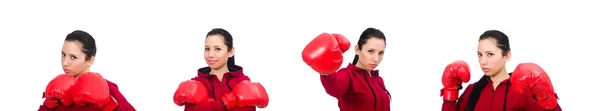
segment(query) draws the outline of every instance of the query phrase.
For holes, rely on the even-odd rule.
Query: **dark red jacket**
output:
[[[255,111],[257,107],[241,107],[235,108],[231,110],[227,110],[220,98],[226,93],[232,92],[233,87],[239,83],[244,80],[250,80],[248,76],[244,75],[242,67],[238,66],[230,66],[229,69],[230,72],[224,74],[221,82],[216,76],[208,73],[212,70],[208,67],[200,68],[198,71],[197,77],[192,78],[191,80],[199,81],[204,84],[207,89],[210,98],[215,100],[205,104],[199,105],[186,104],[184,110],[187,111]]]
[[[120,92],[117,85],[114,83],[110,81],[106,80],[109,87],[109,92],[112,97],[117,101],[118,105],[116,109],[113,111],[136,111],[136,110],[126,99]],[[70,107],[66,106],[60,106],[54,109],[49,109],[44,106],[45,105],[40,105],[38,111],[103,111],[102,109],[89,106],[85,106],[75,105]]]
[[[374,70],[371,72],[372,76],[370,76],[366,70],[359,68],[352,64],[350,64],[345,68],[341,69],[335,73],[327,76],[321,76],[321,81],[323,86],[328,94],[338,99],[338,106],[340,109],[340,111],[390,111],[391,96],[385,87],[383,80],[379,75],[378,70]]]
[[[474,108],[474,111],[544,111],[538,104],[536,100],[532,97],[533,93],[529,90],[525,90],[524,92],[520,94],[513,90],[509,90],[511,89],[507,86],[511,86],[509,83],[509,79],[502,81],[497,87],[495,91],[493,89],[493,84],[489,77],[485,75],[479,82],[484,81],[488,81],[482,89],[478,100]],[[448,101],[444,102],[442,107],[442,111],[466,111],[468,104],[469,98],[473,91],[476,83],[474,83],[469,85],[463,93],[458,99],[457,102],[452,102]],[[562,111],[559,105],[553,111]]]

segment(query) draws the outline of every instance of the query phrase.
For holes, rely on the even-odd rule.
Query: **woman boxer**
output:
[[[234,54],[235,50],[233,46],[233,42],[232,35],[226,30],[220,28],[216,28],[209,31],[205,39],[204,54],[204,58],[208,66],[198,69],[197,76],[187,81],[182,82],[174,95],[174,101],[176,105],[185,106],[184,111],[255,111],[256,107],[265,108],[268,104],[268,96],[263,86],[259,83],[251,83],[249,77],[243,74],[243,67],[235,65],[234,58]]]
[[[461,90],[461,82],[468,82],[470,78],[469,68],[466,62],[462,61],[456,61],[447,66],[443,75],[442,80],[445,87],[441,90],[444,102],[442,106],[442,111],[560,111],[562,110],[556,101],[557,98],[554,92],[548,75],[538,66],[532,63],[523,63],[519,64],[513,73],[506,73],[505,63],[511,59],[511,52],[508,37],[502,32],[495,30],[490,30],[485,32],[479,37],[479,41],[477,53],[479,58],[479,64],[485,75],[477,82],[469,85],[460,97],[458,97],[458,90]]]
[[[86,32],[80,30],[76,30],[66,36],[62,49],[62,55],[61,60],[63,69],[65,74],[58,75],[55,79],[51,80],[44,93],[43,98],[45,98],[44,103],[40,106],[38,111],[135,111],[134,107],[130,105],[123,95],[120,92],[116,84],[103,78],[97,73],[91,72],[89,67],[92,65],[95,59],[96,47],[94,38]]]
[[[336,71],[341,65],[343,61],[342,54],[349,49],[350,45],[349,41],[343,36],[338,34],[333,34],[323,33],[317,37],[307,45],[303,51],[303,59],[313,69],[321,74],[320,78],[323,86],[328,94],[338,99],[338,105],[341,111],[390,111],[391,96],[385,87],[383,80],[379,75],[379,71],[374,69],[379,65],[383,57],[386,46],[386,39],[384,34],[380,30],[373,28],[367,28],[360,36],[358,43],[354,48],[356,54],[353,62],[346,67]]]

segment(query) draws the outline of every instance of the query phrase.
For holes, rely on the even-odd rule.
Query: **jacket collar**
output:
[[[238,76],[242,76],[244,75],[243,70],[244,69],[240,66],[236,65],[232,66],[227,66],[230,72],[225,73],[224,76],[231,76],[233,77]],[[209,67],[202,67],[204,68],[199,68],[197,72],[197,76],[200,77],[209,77],[213,75],[211,74],[209,74],[211,70],[211,68]]]
[[[346,68],[352,71],[362,72],[366,74],[367,71],[363,69],[358,67],[351,63],[350,62]],[[373,74],[373,76],[379,76],[379,70],[373,70],[372,69],[371,74]]]
[[[510,79],[511,76],[512,78],[512,73],[509,73],[509,78],[505,80],[504,79],[501,83],[500,81],[500,84],[506,84],[511,81],[509,81]],[[489,83],[493,83],[493,82],[490,77],[491,76],[487,76],[483,75],[487,78],[486,79]]]

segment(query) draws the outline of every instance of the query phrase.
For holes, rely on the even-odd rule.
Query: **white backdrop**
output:
[[[326,94],[316,73],[301,60],[301,52],[305,45],[321,32],[332,32],[344,34],[351,42],[353,48],[362,31],[368,27],[380,28],[387,36],[387,52],[379,68],[393,99],[392,111],[409,110],[429,111],[440,110],[442,101],[438,91],[442,88],[441,74],[446,64],[458,59],[466,60],[472,68],[472,83],[482,76],[476,54],[478,36],[486,30],[497,29],[506,33],[510,39],[513,57],[506,68],[511,72],[519,62],[535,62],[541,65],[550,75],[563,109],[576,111],[597,108],[597,81],[597,58],[598,42],[590,39],[598,39],[599,21],[597,3],[527,2],[482,2],[478,1],[462,2],[431,1],[390,3],[386,2],[371,2],[367,3],[353,2],[292,2],[272,1],[268,2],[250,1],[226,2],[170,2],[132,1],[102,2],[62,1],[38,1],[0,2],[0,90],[0,110],[18,110],[27,111],[36,110],[42,102],[41,94],[50,79],[62,72],[60,64],[60,52],[64,38],[73,30],[79,29],[89,32],[97,41],[98,53],[91,71],[100,72],[106,78],[118,84],[120,90],[138,111],[171,111],[184,110],[172,102],[173,93],[179,83],[195,76],[197,68],[206,66],[203,57],[203,46],[205,35],[210,29],[217,27],[224,28],[232,33],[236,50],[236,63],[244,67],[246,73],[253,81],[260,82],[266,87],[271,100],[269,106],[261,111],[331,111],[338,110],[336,99]],[[354,51],[345,52],[344,66],[353,59]]]

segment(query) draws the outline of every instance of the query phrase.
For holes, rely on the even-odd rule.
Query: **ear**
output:
[[[360,50],[358,46],[359,45],[355,45],[354,50],[355,48],[355,54],[358,55]]]
[[[512,56],[511,51],[508,51],[504,57],[505,61],[506,62],[510,61],[511,57]]]
[[[232,48],[228,53],[228,57],[233,57],[235,52],[235,48]]]
[[[92,64],[93,66],[93,64],[95,60],[95,56],[91,56],[91,58],[87,61],[86,62],[86,63],[89,68]]]

